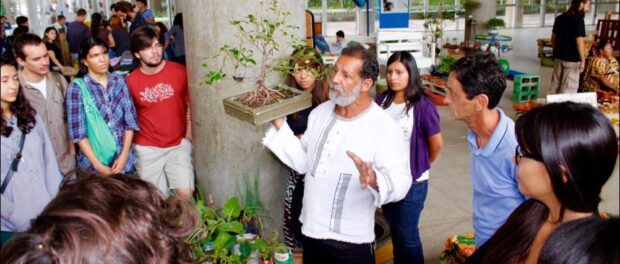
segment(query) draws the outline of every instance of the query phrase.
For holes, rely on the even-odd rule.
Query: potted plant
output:
[[[275,247],[274,254],[274,259],[276,264],[292,264],[293,262],[293,258],[290,249],[285,246],[284,244],[280,243]]]
[[[487,26],[489,29],[488,33],[490,34],[488,35],[494,36],[498,35],[499,32],[498,32],[497,28],[501,27],[505,27],[505,22],[503,19],[497,18],[492,18],[487,21]]]
[[[238,81],[246,80],[254,82],[254,90],[240,95],[224,99],[225,112],[229,115],[254,124],[258,125],[312,106],[311,95],[282,84],[273,85],[266,82],[273,72],[288,72],[293,66],[284,64],[285,59],[275,57],[280,49],[303,43],[303,41],[290,32],[298,31],[299,27],[287,24],[291,13],[282,9],[277,0],[270,0],[262,3],[262,9],[250,14],[239,20],[231,20],[230,24],[238,31],[235,35],[237,43],[223,46],[219,49],[219,53],[214,56],[217,66],[212,67],[206,63],[202,65],[209,70],[203,79],[204,83],[209,85],[228,77],[227,70],[231,66],[226,66],[228,62],[232,63],[232,77]],[[247,69],[254,66],[258,66],[258,74],[254,76],[246,76]]]
[[[235,196],[229,198],[220,209],[214,209],[208,206],[201,192],[199,192],[198,197],[192,201],[199,213],[200,223],[193,233],[183,240],[190,245],[192,257],[198,262],[202,262],[209,261],[215,263],[240,263],[245,261],[251,257],[251,253],[255,250],[252,244],[256,237],[243,236],[245,233],[243,225],[240,220],[242,209],[239,198]]]

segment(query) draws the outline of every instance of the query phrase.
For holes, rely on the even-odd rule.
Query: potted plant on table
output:
[[[499,33],[498,28],[501,27],[505,27],[505,22],[503,19],[497,18],[492,18],[487,21],[487,26],[489,29],[488,33],[492,36],[497,36]]]
[[[262,9],[239,20],[231,20],[230,23],[237,31],[236,37],[237,43],[222,46],[215,58],[217,66],[203,64],[209,71],[202,80],[209,85],[228,77],[226,66],[228,62],[232,62],[232,77],[238,81],[254,81],[254,90],[240,95],[224,99],[225,112],[230,115],[253,124],[258,125],[312,106],[311,95],[282,84],[273,85],[266,82],[268,78],[274,72],[287,73],[296,65],[287,65],[287,58],[275,58],[276,54],[283,48],[294,47],[303,43],[303,39],[298,39],[292,32],[299,31],[299,27],[287,24],[291,13],[282,9],[277,0],[271,0],[262,3]],[[246,76],[247,69],[254,66],[258,66],[258,74],[254,76]]]

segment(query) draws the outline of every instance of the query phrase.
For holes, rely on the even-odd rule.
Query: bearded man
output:
[[[275,119],[262,141],[281,161],[299,173],[306,174],[301,217],[304,254],[303,263],[374,263],[374,216],[376,207],[403,199],[411,186],[408,143],[402,138],[402,130],[383,109],[374,103],[368,92],[376,80],[379,72],[379,67],[374,53],[358,45],[345,48],[334,65],[329,92],[330,100],[316,107],[310,114],[307,129],[301,138],[295,136],[283,118]]]
[[[187,74],[185,66],[172,62],[163,60],[163,45],[160,41],[159,34],[150,27],[139,27],[131,36],[131,52],[140,62],[140,66],[126,77],[126,81],[137,112],[140,131],[136,133],[134,138],[136,159],[136,171],[139,177],[154,184],[166,197],[172,189],[181,199],[188,200],[194,188],[194,175],[191,154],[192,149],[189,110],[189,100]]]

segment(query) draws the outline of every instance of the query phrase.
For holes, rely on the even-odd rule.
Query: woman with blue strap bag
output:
[[[80,72],[75,80],[69,86],[66,97],[69,132],[73,141],[79,145],[78,160],[78,167],[82,173],[104,175],[133,172],[135,161],[132,145],[133,133],[139,130],[134,106],[130,96],[123,76],[113,73],[109,73],[109,59],[106,46],[100,39],[90,37],[81,42],[79,52]]]
[[[0,61],[1,75],[1,97],[2,115],[0,129],[1,148],[0,155],[1,196],[0,245],[2,245],[16,233],[23,232],[29,229],[31,220],[38,215],[57,193],[62,179],[62,175],[58,167],[51,141],[46,132],[43,121],[39,118],[20,88],[15,62],[2,57]]]

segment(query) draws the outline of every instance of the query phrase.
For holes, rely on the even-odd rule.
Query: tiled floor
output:
[[[446,238],[452,235],[473,231],[471,224],[472,211],[471,206],[472,192],[469,171],[470,154],[465,137],[467,130],[464,123],[451,120],[449,116],[447,107],[439,107],[444,140],[444,147],[438,160],[434,162],[432,166],[429,191],[420,225],[422,240],[424,248],[426,263],[437,263],[438,254],[442,249]],[[545,96],[550,83],[551,73],[551,68],[541,67],[537,55],[536,38],[550,36],[551,28],[528,28],[525,29],[504,30],[500,33],[512,36],[514,49],[505,56],[509,61],[512,69],[523,72],[541,75],[541,95]],[[615,214],[619,213],[619,197],[618,164],[616,169],[603,190],[601,209]],[[507,81],[507,88],[499,105],[510,116],[514,118],[515,114],[512,108],[511,94],[513,82]],[[448,37],[458,37],[462,39],[462,32],[447,32]]]

